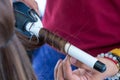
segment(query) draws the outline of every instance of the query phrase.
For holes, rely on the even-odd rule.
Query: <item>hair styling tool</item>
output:
[[[81,62],[94,69],[100,72],[104,72],[106,69],[106,65],[94,57],[90,55],[84,51],[71,44],[67,41],[53,33],[43,27],[41,20],[39,16],[35,11],[24,4],[25,3],[19,2],[14,2],[13,4],[15,16],[16,22],[16,26],[18,30],[19,31],[23,33],[25,35],[29,37],[33,35],[37,36],[40,39],[42,39],[51,46],[62,52],[67,54],[73,57]]]

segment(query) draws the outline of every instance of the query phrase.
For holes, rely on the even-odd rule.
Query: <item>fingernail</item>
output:
[[[73,65],[74,64],[78,61],[74,58],[72,57],[71,56],[70,61]]]
[[[64,60],[65,61],[67,61],[68,60],[68,56],[66,56]]]
[[[59,65],[60,64],[62,60],[60,59],[59,59],[56,65]]]

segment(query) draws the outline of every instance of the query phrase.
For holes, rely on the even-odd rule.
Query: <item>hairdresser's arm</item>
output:
[[[103,58],[99,58],[99,60],[106,64],[107,68],[107,70],[103,73],[101,73],[88,67],[85,65],[79,62],[74,59],[71,58],[71,60],[69,56],[68,56],[62,61],[63,60],[59,60],[56,66],[54,74],[55,78],[55,80],[101,80],[105,79],[105,78],[115,74],[118,72],[118,68],[117,67],[114,63],[107,59]],[[71,63],[79,67],[79,68],[73,71],[71,69]]]
[[[39,15],[40,15],[37,2],[34,0],[17,0],[15,1],[20,1],[24,3],[35,10]]]

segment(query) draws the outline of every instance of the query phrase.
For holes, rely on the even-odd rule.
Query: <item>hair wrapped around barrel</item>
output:
[[[28,37],[27,40],[30,41],[31,41],[30,39],[35,36],[36,38],[36,42],[39,44],[47,43],[51,46],[55,48],[59,51],[63,52],[65,55],[66,53],[80,61],[85,64],[92,68],[93,68],[101,72],[104,72],[106,69],[106,65],[100,61],[89,54],[78,48],[71,44],[67,41],[65,40],[61,37],[55,34],[44,28],[40,19],[40,18],[35,11],[31,9],[24,4],[20,2],[17,2],[13,4],[14,8],[16,22],[16,26],[18,30],[18,32],[22,32],[22,34]],[[27,46],[33,47],[32,46],[36,47],[36,45],[32,45],[25,43],[22,45],[28,45],[24,47],[28,47],[26,48],[31,49]],[[24,43],[24,39],[21,38],[21,41],[22,39]],[[28,33],[29,33],[29,35],[25,34]],[[87,59],[88,57],[89,59],[89,60]],[[23,8],[26,7],[25,9]],[[23,16],[23,20],[22,18]]]
[[[36,17],[31,13],[33,13],[37,15],[37,13],[35,13],[35,11],[24,4],[25,3],[19,2],[14,2],[13,4],[15,16],[16,22],[15,26],[16,24],[16,29],[18,36],[22,42],[24,46],[28,49],[30,49],[38,47],[45,43],[47,43],[52,46],[58,49],[59,51],[64,52],[65,52],[64,49],[64,47],[67,41],[66,41],[62,38],[58,36],[44,28],[42,28],[39,32],[39,36],[37,36],[33,34],[32,35],[32,31],[31,34],[29,30],[28,32],[25,27],[27,23],[32,22],[34,25],[34,21],[35,22],[37,21]],[[32,27],[32,24],[31,25]]]

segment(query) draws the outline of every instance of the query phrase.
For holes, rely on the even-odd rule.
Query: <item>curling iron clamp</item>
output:
[[[34,35],[40,38],[43,37],[44,37],[45,41],[50,45],[54,47],[58,50],[62,52],[66,53],[71,56],[78,60],[79,61],[96,70],[100,72],[104,72],[106,69],[106,65],[98,60],[98,59],[95,58],[82,50],[71,44],[62,38],[52,33],[46,29],[44,29],[40,18],[38,14],[33,10],[31,9],[23,3],[21,2],[15,2],[13,3],[14,11],[15,15],[16,23],[15,25],[17,29],[25,35],[29,36],[30,37],[32,35]],[[48,33],[52,35],[55,35],[53,36],[58,38],[58,41],[56,41],[57,43],[50,43],[54,41],[51,40],[55,40],[50,38],[51,37],[42,36],[40,35],[48,34]],[[62,42],[65,44],[63,45],[59,44]],[[57,46],[55,45],[57,44]]]

